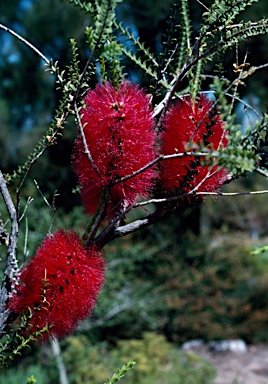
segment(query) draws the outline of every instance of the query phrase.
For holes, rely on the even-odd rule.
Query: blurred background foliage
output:
[[[268,341],[267,323],[268,317],[268,252],[253,256],[251,252],[255,247],[267,244],[268,232],[268,212],[267,197],[263,195],[210,199],[184,209],[154,226],[109,244],[106,248],[107,266],[106,282],[92,317],[83,323],[73,336],[62,342],[63,355],[71,383],[100,383],[130,357],[140,363],[128,377],[129,383],[143,384],[160,383],[172,384],[211,383],[215,373],[214,369],[196,355],[178,352],[177,348],[183,341],[195,338],[212,339],[242,338],[251,343]],[[54,80],[44,69],[40,59],[19,41],[0,30],[0,135],[0,168],[7,173],[26,160],[28,154],[49,124],[58,101]],[[53,223],[53,230],[58,227],[75,228],[81,235],[87,226],[87,219],[82,210],[78,195],[71,192],[77,183],[70,165],[73,141],[76,134],[75,123],[71,119],[57,145],[49,149],[32,171],[32,177],[25,185],[23,192],[22,212],[29,196],[33,198],[21,223],[18,256],[21,263],[31,256],[49,230],[53,214],[38,191],[32,179],[36,179],[41,190],[51,204],[56,190],[58,195],[55,201],[57,208]],[[75,38],[79,46],[82,66],[88,54],[83,28],[91,22],[83,13],[65,0],[14,0],[10,2],[0,2],[0,22],[12,28],[34,44],[48,57],[53,57],[63,67],[69,63],[69,38]],[[164,32],[172,0],[128,0],[119,5],[118,15],[153,52],[161,51],[161,36]],[[17,359],[9,371],[0,375],[0,381],[7,383],[23,382],[33,373],[40,383],[56,383],[58,374],[48,345],[33,348],[23,359]],[[255,75],[241,91],[241,97],[251,101],[258,110],[264,110],[267,102],[268,76]],[[247,48],[249,52],[248,61],[253,65],[268,63],[267,36],[263,34],[238,52],[242,61]],[[238,180],[224,188],[229,191],[267,189],[264,179],[255,176]],[[244,19],[253,20],[268,14],[268,2],[260,1],[243,14]],[[130,79],[148,87],[148,80],[126,61],[125,65]],[[199,2],[191,2],[191,15],[193,19],[193,30],[198,29],[202,10]],[[226,59],[226,69],[232,77],[234,56],[231,52]],[[242,122],[247,112],[237,110],[237,119]],[[5,223],[5,207],[0,205],[1,217]],[[4,260],[5,249],[2,244],[1,254]],[[142,215],[144,211],[140,210],[133,214]],[[15,183],[12,187],[15,195]]]
[[[80,337],[69,337],[64,341],[65,347],[63,355],[66,364],[69,382],[71,384],[82,384],[89,383],[100,384],[107,381],[108,376],[128,360],[131,354],[137,363],[134,369],[127,373],[127,382],[130,384],[142,383],[147,384],[192,384],[196,383],[203,384],[212,384],[216,373],[215,368],[210,364],[199,356],[191,352],[183,352],[176,349],[173,344],[167,342],[164,336],[149,332],[144,332],[142,339],[119,340],[117,348],[111,348],[104,343],[92,346],[87,337],[80,335]],[[0,377],[6,384],[21,383],[26,382],[27,375],[34,374],[38,384],[54,384],[58,382],[58,375],[55,363],[48,351],[43,349],[38,355],[39,364],[35,366],[31,358],[29,365],[11,369]],[[48,374],[44,375],[44,367],[46,367]],[[41,361],[43,365],[43,371],[40,363]]]

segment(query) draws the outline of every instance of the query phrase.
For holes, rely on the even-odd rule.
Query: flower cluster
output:
[[[101,196],[105,188],[110,188],[110,201],[109,210],[112,217],[115,211],[132,203],[140,196],[148,196],[157,175],[155,169],[151,167],[141,173],[122,182],[117,182],[143,167],[148,163],[155,159],[156,155],[154,121],[148,96],[134,84],[125,81],[115,89],[111,83],[99,84],[95,90],[89,90],[85,99],[86,106],[81,113],[81,121],[86,142],[92,161],[90,162],[86,154],[81,136],[76,140],[73,161],[73,167],[79,179],[82,198],[86,212],[90,214],[94,213],[100,202]]]
[[[61,338],[72,332],[81,320],[85,319],[91,312],[95,304],[96,299],[104,281],[104,260],[100,252],[94,248],[83,248],[80,242],[80,238],[75,232],[70,231],[59,230],[53,234],[46,237],[41,245],[37,250],[36,254],[22,270],[19,281],[19,285],[16,288],[16,293],[11,296],[8,303],[9,309],[16,313],[21,314],[29,309],[32,313],[32,317],[26,330],[26,335],[41,330],[45,327],[52,327],[49,333],[53,337]],[[49,337],[48,333],[43,333],[43,341]]]
[[[190,152],[200,145],[202,149],[211,150],[218,150],[221,146],[226,148],[227,142],[226,132],[223,127],[224,124],[218,112],[212,108],[212,102],[202,94],[199,101],[192,101],[189,97],[185,97],[174,105],[166,115],[163,125],[163,131],[161,137],[163,155],[172,155],[178,153]],[[212,166],[208,164],[203,164],[205,158],[192,156],[185,156],[163,161],[160,166],[161,173],[160,173],[162,189],[171,192],[177,190],[188,192],[196,188],[200,191],[215,191],[226,181],[227,171],[218,167],[217,163]]]
[[[159,197],[159,184],[161,194],[176,195],[194,190],[203,191],[216,191],[226,180],[226,169],[220,169],[214,161],[212,165],[205,163],[205,157],[184,156],[185,151],[193,151],[201,145],[201,149],[216,150],[227,145],[226,132],[219,114],[213,107],[212,102],[202,95],[198,100],[192,100],[188,97],[184,97],[170,108],[163,120],[161,135],[157,138],[153,129],[155,124],[149,99],[146,94],[135,85],[124,81],[116,90],[111,83],[99,84],[95,90],[90,90],[85,99],[85,107],[81,112],[81,120],[80,133],[75,143],[73,166],[79,180],[83,202],[87,213],[94,214],[101,202],[104,193],[107,213],[110,217],[133,203],[140,196],[149,196],[155,189]],[[79,322],[87,317],[93,308],[104,279],[104,260],[99,250],[94,246],[88,247],[83,246],[78,235],[73,231],[58,230],[53,235],[47,236],[32,259],[22,270],[16,291],[9,299],[8,308],[19,315],[29,309],[32,315],[25,334],[51,327],[51,336],[62,338],[73,330]],[[157,161],[158,152],[164,155],[184,154],[179,157]],[[49,334],[43,334],[45,340]],[[155,163],[159,165],[157,171]]]
[[[202,94],[198,100],[193,100],[189,97],[184,97],[170,108],[163,121],[159,143],[153,130],[154,121],[149,100],[145,93],[130,82],[123,82],[116,90],[111,83],[99,84],[94,91],[90,89],[85,99],[85,107],[81,112],[81,120],[84,136],[84,144],[81,135],[76,139],[73,160],[73,166],[80,182],[82,200],[87,213],[93,215],[100,203],[103,191],[108,191],[108,215],[113,216],[115,212],[130,205],[140,196],[148,196],[152,191],[156,181],[162,193],[183,193],[195,190],[202,191],[215,191],[226,181],[227,171],[220,168],[214,160],[212,166],[204,161],[204,157],[186,156],[160,161],[157,174],[155,167],[148,167],[142,172],[134,173],[156,159],[159,152],[164,155],[170,155],[193,150],[200,145],[203,150],[216,150],[227,145],[227,139],[223,121],[211,101]],[[127,178],[131,174],[135,175]]]

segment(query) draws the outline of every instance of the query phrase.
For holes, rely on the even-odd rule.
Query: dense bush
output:
[[[122,365],[131,355],[137,366],[133,370],[129,372],[127,380],[128,384],[189,384],[193,383],[200,384],[210,384],[215,376],[215,368],[198,356],[192,353],[179,352],[172,344],[167,342],[164,337],[155,333],[145,333],[141,339],[120,340],[116,348],[109,351],[105,348],[96,347],[92,347],[86,337],[70,337],[67,341],[67,347],[64,353],[67,369],[69,368],[69,374],[70,384],[96,383],[94,384],[103,383],[106,379],[117,367]]]

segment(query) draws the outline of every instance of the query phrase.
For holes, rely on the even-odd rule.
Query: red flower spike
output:
[[[186,150],[191,151],[188,147],[190,142],[197,144],[202,143],[210,149],[216,150],[221,146],[226,147],[228,141],[226,137],[227,132],[223,128],[224,124],[219,115],[212,107],[212,102],[202,94],[199,101],[192,101],[189,97],[185,97],[173,106],[166,116],[163,126],[163,131],[161,136],[162,142],[162,152],[165,156],[177,153],[182,153]],[[184,157],[167,160],[162,161],[160,165],[161,174],[160,175],[163,188],[169,191],[176,189],[187,193],[200,184],[198,191],[216,191],[226,180],[227,172],[224,168],[218,171],[218,166],[200,165],[199,160],[205,160],[192,156],[184,156]]]
[[[144,92],[135,85],[129,82],[123,82],[116,90],[111,83],[98,84],[95,90],[90,90],[85,98],[86,108],[81,111],[81,119],[88,148],[95,166],[98,171],[96,172],[90,163],[85,153],[81,137],[76,140],[73,161],[73,167],[79,179],[83,203],[87,213],[94,214],[101,198],[102,191],[114,181],[131,174],[155,159],[156,155],[155,144],[154,121],[149,99]],[[123,182],[114,185],[111,192],[109,209],[121,208],[134,202],[139,195],[148,196],[157,174],[154,168],[150,167],[143,172]]]
[[[102,286],[104,279],[104,261],[100,253],[94,248],[87,249],[82,247],[79,237],[75,232],[71,231],[58,230],[54,235],[46,237],[41,245],[37,250],[36,254],[22,270],[17,288],[17,293],[11,296],[8,305],[9,309],[20,314],[27,311],[30,307],[33,316],[29,321],[30,325],[26,329],[26,335],[41,330],[46,326],[53,326],[49,333],[44,332],[42,340],[46,340],[50,336],[61,338],[69,334],[75,329],[79,322],[87,317],[90,313],[95,305],[95,301]]]

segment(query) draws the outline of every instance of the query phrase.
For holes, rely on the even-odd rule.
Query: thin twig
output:
[[[22,214],[19,219],[19,222],[21,222],[25,215],[29,206],[34,200],[34,198],[30,197],[28,197],[24,210]]]
[[[224,196],[222,197],[237,196],[252,195],[267,194],[268,190],[261,190],[259,191],[252,191],[230,192],[223,192],[217,191],[219,192],[205,191],[198,191],[188,192],[178,195],[170,197],[157,199],[152,199],[134,204],[132,208],[135,208],[144,206],[150,204],[158,204],[170,202],[178,200],[186,197],[191,195],[196,196],[210,195],[211,196]]]
[[[211,173],[211,172],[209,169],[206,175],[193,189],[189,191],[189,195],[191,195],[195,194],[204,183],[204,182],[214,176],[218,171],[218,169],[215,170],[215,171]]]
[[[34,51],[34,52],[38,54],[38,56],[42,58],[42,60],[46,62],[47,65],[51,65],[50,64],[49,58],[48,60],[45,55],[32,44],[27,40],[21,36],[11,29],[2,24],[0,24],[0,28],[4,30],[12,35],[21,41]]]
[[[7,322],[9,315],[9,311],[6,307],[6,303],[8,296],[14,288],[18,271],[18,265],[16,257],[16,253],[18,238],[18,222],[19,222],[16,209],[12,200],[3,175],[0,169],[0,191],[3,197],[4,202],[6,206],[10,217],[11,225],[10,233],[9,238],[9,243],[7,251],[6,267],[2,284],[0,292],[0,336],[4,333]]]
[[[255,66],[251,69],[255,71],[260,69],[267,68],[268,67],[268,63],[264,64],[263,64],[259,66]]]
[[[263,176],[267,177],[268,179],[268,172],[267,172],[262,169],[258,167],[259,168],[255,168],[254,170]]]
[[[96,244],[104,246],[108,242],[116,238],[121,237],[146,227],[160,220],[164,217],[170,214],[171,209],[165,209],[156,210],[156,211],[145,218],[137,220],[131,223],[116,227],[117,228],[112,228],[111,227],[109,231],[105,230],[96,240]],[[174,202],[184,198],[188,196],[221,196],[228,197],[250,195],[254,195],[267,194],[268,190],[261,190],[263,191],[229,192],[211,192],[203,191],[195,192],[191,194],[189,192],[175,196],[159,199],[152,199],[139,203],[134,204],[131,208],[132,209],[150,204],[164,204],[170,202]]]
[[[187,74],[190,69],[196,65],[199,61],[213,53],[214,49],[218,48],[217,47],[220,43],[215,44],[205,52],[200,54],[200,53],[189,63],[190,58],[195,51],[199,52],[199,47],[201,43],[201,36],[200,38],[194,45],[191,52],[188,56],[182,69],[180,73],[177,77],[174,82],[174,84],[171,90],[167,92],[166,97],[163,99],[165,100],[163,109],[159,120],[156,127],[156,132],[159,133],[163,120],[169,108],[171,102],[174,96],[179,85],[184,78]]]
[[[236,101],[241,102],[246,108],[251,110],[262,120],[263,117],[261,115],[256,109],[249,104],[247,103],[243,100],[236,96],[229,93],[225,93],[227,97],[228,96],[232,97],[234,96]]]
[[[50,225],[48,233],[50,234],[52,230],[53,224],[54,226],[54,221],[57,208],[56,206],[56,202],[55,201],[57,196],[59,196],[61,195],[57,193],[57,190],[55,190],[53,194],[52,201],[52,206],[53,212]]]
[[[254,195],[267,194],[268,192],[268,190],[262,190],[258,191],[250,191],[232,192],[196,192],[195,195],[204,195],[219,196],[228,197],[233,196],[237,196]]]
[[[200,0],[196,0],[199,4],[203,6],[207,11],[211,13],[211,10],[207,7],[205,7],[207,6],[203,4]]]
[[[261,114],[253,107],[242,99],[235,95],[231,94],[227,92],[224,92],[225,95],[231,97],[235,97],[235,100],[243,104],[246,108],[251,110],[262,120],[263,118]],[[215,91],[213,90],[210,90],[206,91],[201,91],[200,94],[211,94],[211,93],[215,94]],[[218,76],[207,75],[205,74],[201,76],[203,76],[208,77],[215,78]]]
[[[153,117],[156,117],[163,109],[164,108],[167,101],[169,97],[169,94],[171,90],[168,90],[165,96],[161,102],[154,108]],[[171,86],[173,86],[177,79],[176,76],[170,83]]]
[[[85,136],[84,131],[79,112],[76,102],[74,104],[74,108],[76,116],[77,124],[78,122],[79,131],[82,141],[84,149],[84,152],[88,159],[88,160],[92,167],[99,177],[101,177],[101,175],[93,159],[88,147]]]
[[[90,231],[84,244],[84,246],[89,246],[93,240],[99,228],[107,213],[107,210],[109,202],[111,192],[111,188],[109,187],[107,187],[103,193],[104,194],[103,199],[104,200],[103,203],[100,208],[100,211],[90,229]]]
[[[38,191],[42,197],[46,204],[50,209],[53,213],[53,208],[48,201],[42,192],[36,180],[34,178],[34,182]]]
[[[29,251],[27,251],[28,234],[28,219],[26,216],[25,224],[26,224],[25,229],[25,233],[24,246],[24,250],[23,252],[24,256],[24,261],[23,259],[24,263],[27,257],[28,257]]]
[[[219,157],[220,153],[218,151],[208,152],[210,151],[202,152],[191,152],[187,151],[189,152],[184,152],[176,153],[169,155],[161,155],[152,161],[147,164],[143,167],[132,173],[114,181],[113,184],[118,184],[138,175],[159,162],[163,160],[168,160],[176,158],[179,158],[187,156],[201,157],[205,157],[209,155],[211,157]],[[221,154],[222,157],[224,157],[224,154]]]
[[[57,190],[54,191],[52,199],[52,204],[50,204],[42,192],[36,180],[34,178],[34,182],[39,192],[46,204],[52,212],[52,216],[50,226],[48,232],[50,235],[54,222],[55,214],[57,209],[55,204],[55,200],[58,195],[59,197],[59,194],[57,194]]]

